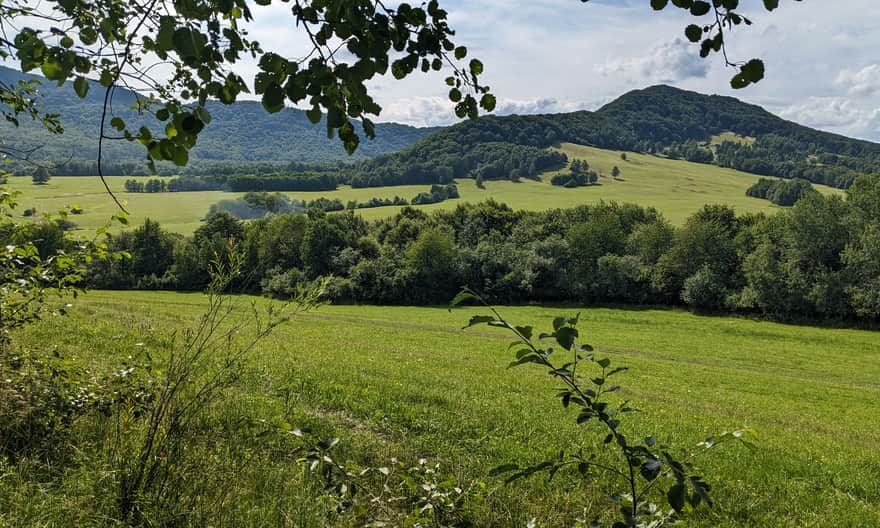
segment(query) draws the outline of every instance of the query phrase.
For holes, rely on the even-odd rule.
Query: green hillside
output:
[[[517,179],[534,177],[557,160],[544,159],[543,150],[560,142],[656,154],[737,169],[756,174],[805,179],[812,182],[846,189],[858,174],[880,172],[880,145],[812,129],[780,118],[759,107],[728,97],[695,93],[667,86],[656,86],[628,93],[594,112],[583,111],[565,114],[497,117],[491,116],[449,127],[429,136],[398,154],[381,157],[361,163],[358,181],[364,185],[440,181],[447,178]]]
[[[746,196],[745,191],[758,180],[757,176],[730,169],[636,153],[627,153],[627,162],[620,159],[621,152],[563,143],[558,149],[572,159],[585,159],[602,174],[598,185],[570,189],[548,184],[553,172],[545,174],[542,181],[523,180],[516,182],[507,180],[486,182],[484,189],[477,188],[473,179],[457,180],[461,199],[416,207],[424,210],[449,209],[462,202],[475,203],[491,199],[507,204],[516,209],[538,211],[606,201],[629,202],[656,208],[676,225],[706,204],[729,204],[740,212],[772,212],[780,209],[767,201]],[[114,211],[115,206],[96,177],[55,177],[46,185],[33,185],[29,177],[15,177],[10,180],[12,188],[23,193],[19,201],[24,208],[34,206],[40,212],[51,212],[67,206],[78,205],[84,209],[84,214],[71,218],[81,229],[92,230],[103,225]],[[243,194],[218,191],[174,193],[125,193],[123,186],[125,178],[115,177],[108,180],[112,188],[127,203],[133,225],[139,225],[147,217],[157,220],[168,230],[188,234],[196,229],[211,205],[221,200],[238,197]],[[372,198],[391,198],[398,196],[410,199],[427,188],[423,184],[372,188],[342,187],[336,191],[284,193],[299,200],[313,200],[319,197],[364,202]],[[386,218],[398,213],[400,206],[357,210],[366,219]],[[826,194],[841,193],[838,189],[817,185],[817,189]],[[622,171],[618,179],[608,176],[615,165]]]
[[[256,101],[241,101],[232,105],[208,104],[213,120],[199,137],[198,143],[191,153],[191,166],[222,162],[332,162],[366,158],[403,149],[436,130],[389,123],[376,124],[376,140],[364,140],[353,157],[347,155],[338,140],[328,140],[325,126],[311,124],[302,110],[288,108],[276,114],[269,114]],[[97,153],[97,134],[103,101],[103,89],[95,82],[85,99],[79,99],[69,84],[60,88],[44,79],[40,91],[47,110],[59,113],[64,127],[64,134],[52,135],[36,124],[22,120],[22,127],[16,128],[4,121],[0,126],[0,134],[14,146],[21,148],[40,146],[38,158],[59,162],[71,160],[95,161]],[[145,155],[142,146],[122,141],[109,141],[105,149],[105,160],[109,162],[133,162],[142,164]],[[127,108],[134,102],[134,93],[119,88],[114,94],[113,114],[121,117],[127,122],[157,125]],[[0,66],[0,80],[7,83],[21,79],[43,79]]]

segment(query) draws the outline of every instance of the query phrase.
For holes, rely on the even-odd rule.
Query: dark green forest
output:
[[[324,163],[356,160],[403,149],[436,130],[389,123],[377,123],[375,140],[364,140],[353,156],[348,156],[339,141],[328,139],[324,127],[312,125],[302,110],[288,108],[276,114],[267,114],[258,101],[241,101],[234,104],[209,103],[208,108],[212,116],[211,125],[205,128],[190,156],[190,166],[194,168],[232,163],[265,162],[283,163],[287,162]],[[59,87],[39,76],[29,75],[0,66],[0,81],[13,85],[19,79],[41,79],[41,100],[45,107],[59,113],[65,132],[59,135],[50,134],[38,124],[23,119],[11,145],[23,149],[40,147],[34,157],[65,166],[56,169],[56,174],[96,175],[97,139],[103,99],[103,89],[95,82],[84,99],[79,99],[69,86]],[[103,159],[110,164],[104,173],[118,175],[147,174],[143,146],[121,140],[106,142]],[[150,114],[140,115],[129,107],[135,102],[134,93],[120,88],[115,90],[112,108],[113,115],[122,117],[126,123],[156,128],[161,124]],[[159,165],[159,171],[174,172],[180,168]]]
[[[791,206],[804,197],[810,194],[817,192],[807,180],[797,179],[785,180],[762,178],[745,192],[749,196],[768,200],[777,205],[786,206]]]
[[[110,250],[130,252],[132,258],[117,262],[95,262],[89,273],[89,282],[95,288],[200,290],[208,283],[210,263],[235,251],[244,253],[250,274],[236,285],[236,289],[284,298],[322,276],[333,275],[328,294],[337,302],[422,305],[446,303],[463,284],[485,294],[493,303],[554,302],[684,305],[700,311],[735,312],[781,318],[856,319],[877,320],[880,315],[880,177],[862,177],[850,188],[847,198],[810,193],[789,209],[773,216],[753,215],[739,216],[728,206],[707,205],[678,228],[671,225],[655,210],[632,204],[607,203],[541,212],[516,211],[493,201],[428,214],[408,207],[392,218],[369,223],[349,211],[331,215],[315,207],[303,213],[270,215],[246,223],[225,212],[214,213],[190,238],[167,233],[154,221],[108,238]],[[66,239],[56,226],[41,224],[32,238],[43,241],[40,250],[49,256]]]

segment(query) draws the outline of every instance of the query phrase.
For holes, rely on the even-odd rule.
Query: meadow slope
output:
[[[710,434],[747,426],[759,431],[758,450],[727,445],[699,461],[718,501],[714,510],[703,509],[689,518],[688,526],[715,527],[863,527],[880,525],[880,464],[876,455],[880,432],[875,425],[880,414],[880,343],[877,332],[796,326],[723,317],[703,317],[676,310],[541,307],[527,306],[500,310],[512,323],[549,327],[553,316],[582,312],[581,332],[586,341],[630,370],[617,380],[624,388],[622,395],[643,411],[629,418],[628,432],[656,436],[686,450]],[[341,436],[345,455],[379,462],[390,457],[430,457],[459,482],[484,481],[487,487],[476,514],[477,526],[523,526],[535,516],[539,526],[572,526],[575,516],[605,507],[603,480],[592,489],[567,492],[575,481],[563,476],[548,484],[541,477],[507,487],[486,475],[489,468],[511,460],[538,461],[575,442],[595,449],[602,435],[574,425],[574,411],[565,412],[554,398],[553,383],[541,368],[505,369],[513,354],[507,351],[508,335],[489,329],[458,330],[477,309],[342,306],[327,306],[283,326],[257,349],[243,386],[224,404],[225,424],[244,414],[271,419],[279,417]],[[204,295],[157,292],[92,292],[80,299],[70,318],[50,318],[21,336],[28,347],[54,342],[60,354],[96,369],[111,368],[127,356],[148,353],[161,358],[161,335],[196,317],[205,304]],[[303,477],[286,456],[264,458],[236,476],[241,526],[272,522],[271,508],[286,508],[284,516],[299,526],[321,526],[319,503],[304,499],[296,482]],[[9,511],[28,514],[26,521],[70,508],[71,519],[88,514],[89,488],[89,471],[71,471],[70,480],[31,499],[28,486],[0,485]]]
[[[477,188],[473,179],[458,180],[461,199],[418,207],[425,210],[448,209],[465,202],[477,203],[491,198],[517,209],[537,211],[605,201],[629,202],[657,208],[674,224],[679,224],[705,204],[729,204],[740,213],[757,212],[772,212],[779,209],[767,201],[745,196],[746,189],[758,180],[759,176],[714,166],[627,152],[627,161],[620,159],[621,152],[563,143],[559,148],[572,159],[583,159],[602,174],[599,185],[570,189],[550,185],[551,172],[542,175],[543,181],[487,181],[484,189]],[[23,208],[34,206],[40,212],[53,212],[66,206],[79,205],[85,213],[72,219],[83,231],[93,230],[105,224],[115,208],[97,177],[55,177],[46,185],[33,185],[28,177],[15,177],[10,180],[10,187],[22,193],[19,202]],[[108,178],[111,187],[128,206],[134,226],[148,217],[158,221],[169,231],[190,234],[195,230],[211,205],[221,200],[239,197],[241,193],[204,192],[141,194],[124,192],[124,177]],[[404,197],[408,200],[429,188],[425,186],[394,186],[388,187],[355,189],[343,187],[336,191],[284,193],[297,199],[312,200],[322,196],[332,199],[366,201],[372,198]],[[398,213],[400,206],[358,210],[358,214],[368,219],[386,218]],[[844,192],[830,187],[816,186],[821,193],[832,194]],[[619,179],[611,179],[610,174],[615,164],[622,171]]]

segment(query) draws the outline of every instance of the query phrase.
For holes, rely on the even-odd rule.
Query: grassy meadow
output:
[[[227,475],[205,475],[205,479],[224,477],[236,492],[216,526],[325,526],[345,523],[326,516],[319,495],[289,454],[252,447],[226,429],[242,415],[289,422],[339,436],[344,455],[365,462],[426,457],[461,484],[484,482],[473,508],[473,526],[523,526],[534,517],[540,527],[573,526],[576,516],[605,510],[607,478],[586,489],[564,474],[548,484],[543,476],[504,487],[500,479],[486,476],[489,468],[509,461],[536,462],[576,443],[595,450],[603,436],[575,423],[574,411],[564,411],[553,397],[554,384],[540,367],[507,368],[509,335],[486,327],[459,330],[478,309],[326,306],[282,326],[253,352],[246,377],[213,416],[225,444],[215,455],[217,468],[233,464],[241,452],[251,453],[248,464]],[[500,309],[510,322],[549,329],[553,317],[582,311],[581,335],[602,354],[631,369],[617,380],[624,388],[621,395],[643,411],[625,419],[627,434],[652,435],[686,450],[710,435],[747,426],[759,431],[757,451],[730,444],[706,455],[698,464],[712,487],[717,506],[688,515],[687,527],[880,527],[880,428],[880,341],[877,332],[787,325],[725,317],[704,317],[673,310],[520,306]],[[81,297],[68,317],[49,319],[20,335],[22,344],[35,350],[52,342],[63,357],[96,370],[113,368],[130,355],[162,357],[162,336],[196,318],[206,305],[204,295],[161,292],[95,292]],[[14,472],[0,466],[0,526],[83,525],[101,501],[102,472],[75,465],[54,485],[18,481]],[[83,423],[82,450],[95,437]]]
[[[739,212],[771,212],[779,209],[768,201],[745,196],[746,189],[758,180],[758,176],[714,166],[627,152],[627,162],[620,158],[621,152],[563,143],[559,148],[572,159],[585,159],[602,174],[598,185],[571,189],[553,186],[549,182],[554,172],[544,173],[542,182],[526,181],[487,181],[484,189],[477,188],[474,180],[466,179],[457,181],[462,198],[418,207],[426,210],[447,209],[464,202],[477,203],[491,198],[517,209],[542,210],[606,201],[630,202],[657,208],[674,224],[679,224],[705,204],[730,204]],[[97,177],[55,177],[46,185],[33,185],[28,177],[10,179],[10,187],[22,193],[19,201],[23,209],[34,205],[39,212],[53,212],[67,206],[78,205],[84,209],[84,214],[71,218],[86,233],[102,226],[116,210]],[[132,224],[139,225],[147,217],[157,220],[169,231],[192,234],[213,203],[238,197],[242,193],[226,193],[218,191],[177,193],[125,193],[124,186],[125,177],[112,177],[107,179],[111,188],[127,204]],[[351,189],[344,186],[336,191],[284,193],[299,200],[313,200],[321,196],[333,199],[366,201],[372,198],[389,198],[401,196],[409,200],[419,193],[427,190],[427,186],[395,186],[391,187]],[[368,219],[384,218],[396,214],[400,207],[361,209],[357,213]],[[843,192],[836,189],[816,185],[818,191],[829,194]],[[618,179],[612,179],[610,175],[615,164],[622,171]]]

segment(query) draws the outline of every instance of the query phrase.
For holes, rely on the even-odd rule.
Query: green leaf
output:
[[[533,333],[533,327],[529,326],[516,326],[515,330],[529,341],[532,337]]]
[[[276,113],[284,108],[285,93],[281,86],[273,82],[267,86],[262,96],[261,102],[264,109],[270,113]]]
[[[477,76],[482,74],[484,69],[482,62],[477,59],[473,59],[470,61],[469,68],[473,75]]]
[[[486,316],[476,315],[472,316],[467,325],[462,328],[465,329],[475,325],[484,324],[496,321],[496,318],[492,316]]]
[[[707,2],[702,0],[698,0],[693,2],[690,8],[691,14],[695,16],[702,16],[706,14],[710,11],[711,5]]]
[[[669,504],[676,512],[681,513],[685,505],[687,494],[686,486],[680,483],[672,486],[667,493],[667,499]]]
[[[741,89],[746,87],[750,84],[748,80],[740,73],[738,73],[731,78],[730,84],[733,89]]]
[[[466,291],[462,291],[455,296],[450,302],[448,308],[450,311],[454,308],[458,306],[465,301],[468,300],[476,299],[477,297],[471,293]]]
[[[763,61],[759,59],[752,59],[741,67],[741,71],[745,78],[752,83],[758,82],[764,78],[765,72],[765,67]]]
[[[779,7],[779,0],[764,0],[764,3],[763,1],[765,7],[768,11],[772,11]]]
[[[454,54],[456,60],[461,60],[467,56],[467,48],[463,46],[460,46],[455,49]]]
[[[123,120],[119,117],[113,117],[110,121],[110,125],[118,131],[121,131],[125,129],[125,124]]]
[[[75,92],[80,99],[85,98],[89,90],[90,86],[88,81],[85,77],[79,76],[75,80],[73,84]]]
[[[188,151],[184,146],[179,146],[174,149],[172,154],[171,159],[174,164],[178,166],[185,166],[188,162]]]
[[[488,112],[494,111],[497,102],[495,96],[491,94],[484,94],[481,99],[480,106]]]
[[[94,29],[90,27],[86,27],[80,31],[79,38],[86,46],[94,44],[97,40],[97,33]]]
[[[41,68],[42,74],[48,79],[56,81],[62,80],[65,76],[64,70],[60,63],[56,61],[47,61],[42,63]]]
[[[702,29],[700,26],[694,24],[688,25],[685,30],[685,34],[689,41],[696,43],[700,41],[702,37],[703,33]]]
[[[519,470],[519,465],[510,463],[512,464],[504,464],[491,469],[489,473],[489,477],[496,477],[509,472]]]
[[[320,107],[316,106],[306,111],[307,117],[312,124],[316,124],[320,122],[322,117],[322,113]]]
[[[660,11],[658,10],[663,10],[668,4],[668,0],[651,0],[651,7],[655,10]]]
[[[555,336],[556,342],[566,350],[570,350],[574,344],[575,339],[578,337],[578,333],[577,329],[570,327],[563,327],[556,331]]]

